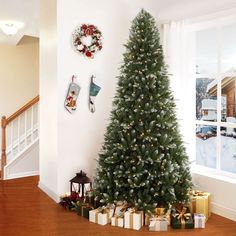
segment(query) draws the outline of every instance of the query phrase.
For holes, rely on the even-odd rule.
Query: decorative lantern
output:
[[[80,172],[76,174],[76,176],[72,179],[70,181],[70,189],[71,195],[74,192],[76,192],[81,195],[79,196],[82,198],[86,197],[85,196],[86,185],[88,184],[90,185],[90,189],[92,189],[92,183],[91,179],[87,177],[86,173],[81,170]]]

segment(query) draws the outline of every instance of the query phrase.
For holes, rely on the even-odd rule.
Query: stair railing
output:
[[[2,133],[1,154],[1,179],[4,179],[4,168],[7,164],[7,125],[8,127],[10,123],[11,124],[10,128],[11,128],[10,132],[12,133],[10,134],[11,140],[11,151],[13,156],[14,149],[14,145],[19,145],[17,146],[18,152],[20,147],[21,141],[24,141],[27,145],[27,136],[28,138],[27,131],[28,133],[27,125],[28,121],[27,120],[27,116],[26,112],[31,108],[32,109],[31,111],[30,124],[32,131],[34,128],[34,106],[36,106],[39,101],[39,96],[37,96],[34,98],[14,113],[10,116],[7,118],[6,116],[2,116],[1,123]],[[22,135],[21,134],[21,123],[20,116],[24,113],[25,113],[24,118],[24,132],[23,139],[25,140],[21,140]],[[14,140],[14,121],[17,120],[17,137],[15,143]],[[32,137],[33,133],[31,133]],[[30,138],[33,139],[33,137]]]

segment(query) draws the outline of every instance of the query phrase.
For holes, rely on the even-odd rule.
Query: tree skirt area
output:
[[[208,167],[215,168],[216,166],[216,151],[217,147],[216,145],[217,139],[216,137],[212,137],[206,140],[205,140],[198,138],[196,138],[196,148],[197,164],[202,165]],[[229,137],[221,136],[221,168],[222,170],[231,172],[236,173],[236,139],[231,137]]]

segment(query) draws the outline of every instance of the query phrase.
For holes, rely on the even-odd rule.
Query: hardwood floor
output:
[[[105,226],[101,226],[90,222],[86,219],[78,216],[74,213],[65,210],[52,200],[37,187],[38,181],[38,177],[30,177],[14,180],[0,181],[0,236],[72,236],[132,236],[136,235],[141,236],[163,235],[168,236],[172,235],[183,236],[236,236],[236,222],[228,220],[217,215],[213,214],[207,223],[205,229],[181,230],[177,230],[171,229],[167,232],[148,232],[148,229],[144,227],[141,231],[136,231],[113,227],[109,225]]]

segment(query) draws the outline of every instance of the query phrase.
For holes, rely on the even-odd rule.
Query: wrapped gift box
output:
[[[166,218],[164,217],[158,217],[157,221],[156,222],[156,231],[167,231],[168,227],[168,222]]]
[[[183,207],[181,210],[176,208],[172,210],[171,217],[171,224],[174,229],[179,229],[181,228],[190,229],[194,228],[194,224],[193,220],[192,215],[187,207]]]
[[[207,192],[195,191],[193,191],[191,195],[191,197],[190,210],[193,215],[195,213],[200,214],[204,214],[206,218],[206,222],[207,221],[211,214],[211,208],[210,210],[211,202],[211,194]]]
[[[101,209],[97,208],[99,209],[90,210],[89,213],[89,221],[95,223],[102,225],[106,225],[106,224],[110,223],[110,210],[108,209]]]
[[[143,226],[143,211],[131,211],[129,210],[124,213],[124,227],[127,228],[131,229],[138,230]]]
[[[151,220],[150,223],[149,227],[149,231],[167,231],[168,227],[168,223],[166,218],[164,217],[159,217],[154,220]]]
[[[117,216],[113,216],[111,219],[111,225],[113,226],[124,227],[124,218],[122,217]]]
[[[161,216],[166,218],[168,225],[170,225],[170,210],[167,210],[166,212],[165,208],[156,208],[155,211],[155,213],[151,215],[147,214],[145,214],[145,225],[147,226],[149,225],[152,218],[155,218]]]
[[[150,221],[149,227],[149,231],[156,231],[156,221]]]
[[[205,228],[205,222],[206,218],[204,214],[196,214],[195,212],[194,217],[194,228]]]
[[[93,210],[93,208],[87,204],[80,204],[82,205],[77,205],[76,208],[77,214],[86,218],[89,219],[89,211]]]

